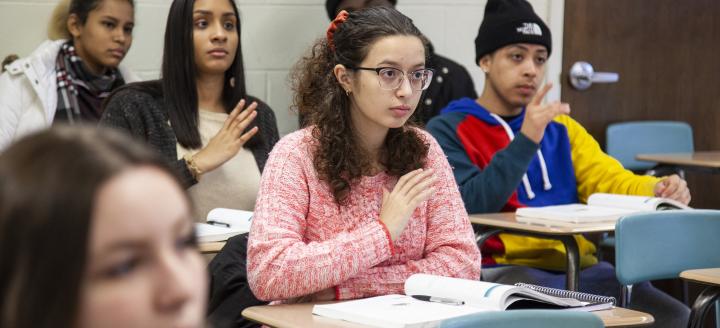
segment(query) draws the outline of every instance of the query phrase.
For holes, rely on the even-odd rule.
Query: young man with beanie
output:
[[[547,26],[535,13],[526,0],[488,0],[476,41],[476,61],[486,76],[483,94],[477,99],[465,98],[452,102],[427,124],[427,130],[438,140],[449,160],[468,212],[472,214],[514,210],[526,206],[541,206],[585,202],[590,195],[597,192],[668,197],[686,204],[691,200],[686,182],[675,175],[663,178],[636,175],[622,167],[618,161],[604,153],[591,135],[577,122],[568,116],[570,109],[568,104],[557,102],[543,104],[542,100],[551,86],[541,86],[552,47],[551,33]],[[501,234],[488,240],[483,246],[483,279],[505,283],[526,282],[561,288],[565,287],[565,249],[559,241],[506,234]],[[594,245],[579,234],[577,238],[581,259],[580,287],[582,291],[619,297],[621,288],[609,263],[596,261]],[[656,318],[656,326],[676,327],[684,325],[690,312],[684,305],[646,283],[633,288],[632,307],[652,313]]]
[[[425,43],[428,45],[429,51],[428,59],[426,66],[435,70],[435,75],[434,80],[426,91],[423,99],[413,116],[416,121],[420,123],[425,124],[433,117],[439,114],[440,110],[447,106],[451,101],[465,97],[476,98],[477,96],[473,82],[467,70],[461,65],[450,59],[437,54],[429,40],[425,39]],[[395,7],[397,0],[326,0],[326,8],[329,19],[332,21],[340,10],[352,11],[375,6],[382,6]]]

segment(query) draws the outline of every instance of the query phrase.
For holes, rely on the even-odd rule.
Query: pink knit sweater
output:
[[[417,130],[430,144],[426,168],[433,168],[437,177],[435,194],[415,210],[406,228],[394,243],[390,239],[386,228],[379,220],[383,185],[391,191],[398,179],[384,173],[362,178],[351,190],[346,203],[342,206],[337,205],[327,184],[320,180],[313,166],[313,141],[310,127],[286,136],[274,146],[264,170],[249,238],[247,266],[250,287],[259,299],[278,301],[314,293],[332,287],[336,288],[336,299],[352,299],[394,293],[402,294],[405,280],[414,273],[425,273],[479,280],[480,268],[480,254],[473,237],[473,232],[450,167],[441,149],[433,137],[421,130]]]

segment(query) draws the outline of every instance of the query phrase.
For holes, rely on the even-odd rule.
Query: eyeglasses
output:
[[[380,88],[386,90],[395,90],[400,87],[403,82],[406,73],[401,70],[395,68],[389,67],[368,68],[362,67],[349,67],[349,69],[375,71],[377,74]],[[427,89],[431,83],[434,72],[432,69],[420,69],[408,73],[408,78],[411,88],[416,91],[422,91]]]

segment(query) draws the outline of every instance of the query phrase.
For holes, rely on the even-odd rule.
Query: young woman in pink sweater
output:
[[[427,50],[411,20],[392,8],[377,7],[351,13],[341,12],[328,29],[327,37],[316,42],[310,53],[297,64],[293,76],[296,108],[310,121],[308,127],[284,137],[271,152],[263,174],[248,245],[248,278],[251,289],[259,299],[286,302],[294,302],[359,298],[392,293],[402,293],[405,280],[414,273],[425,273],[479,280],[480,256],[472,230],[449,165],[441,149],[431,135],[406,123],[432,80],[433,71],[425,68]]]

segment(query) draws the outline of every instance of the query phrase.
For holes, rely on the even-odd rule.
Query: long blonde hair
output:
[[[60,0],[56,6],[53,11],[50,19],[48,23],[47,32],[47,36],[50,40],[69,39],[71,38],[70,32],[67,28],[67,22],[69,15],[69,8],[71,0]]]

